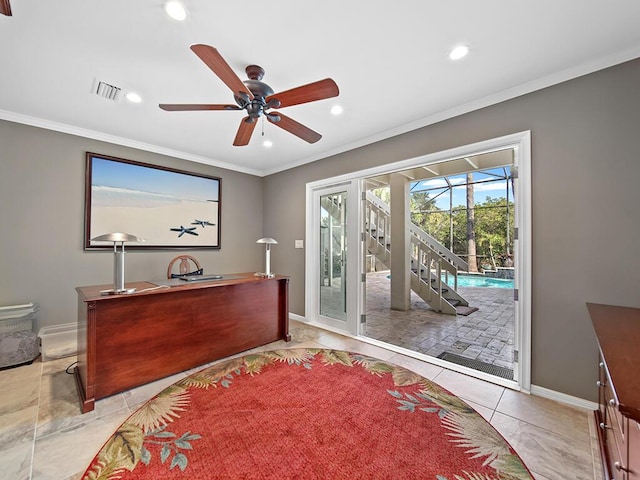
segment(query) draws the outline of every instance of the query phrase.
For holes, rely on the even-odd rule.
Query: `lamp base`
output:
[[[269,278],[274,278],[276,274],[272,273],[266,273],[258,272],[254,274],[254,275],[258,277]]]
[[[117,289],[104,290],[100,291],[101,296],[111,295],[130,294],[135,292],[137,288],[124,288],[126,289],[116,290]]]

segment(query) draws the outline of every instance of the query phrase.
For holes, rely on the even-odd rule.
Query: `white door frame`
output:
[[[359,182],[354,180],[338,182],[323,182],[315,186],[307,185],[306,243],[307,243],[305,262],[305,316],[308,321],[339,332],[346,332],[354,336],[358,334],[358,320],[360,310],[358,281],[361,269],[358,259],[362,257],[361,244],[359,240],[360,222]],[[346,219],[347,226],[346,239],[347,244],[346,267],[346,320],[344,321],[320,314],[320,202],[320,198],[326,194],[347,192]]]
[[[314,262],[318,257],[318,238],[314,238],[313,221],[313,191],[337,185],[349,185],[356,194],[353,198],[351,209],[357,208],[357,218],[355,222],[348,222],[349,229],[356,230],[359,237],[362,215],[359,199],[362,191],[361,179],[416,167],[509,148],[514,149],[514,170],[518,173],[514,177],[516,195],[515,210],[515,227],[517,231],[514,249],[516,302],[514,350],[518,351],[519,361],[515,364],[517,381],[502,381],[480,372],[475,373],[463,368],[466,373],[530,393],[531,385],[531,273],[532,260],[531,247],[531,131],[524,131],[410,159],[404,160],[319,181],[311,182],[306,185],[307,199],[306,232],[307,245],[305,266],[306,270],[305,318],[311,323],[317,322],[318,302],[313,297],[318,290],[319,266]],[[358,320],[364,312],[362,282],[356,281],[348,285],[348,298],[350,288],[356,289],[351,293],[352,305],[348,313],[349,330],[340,332],[358,336]],[[357,260],[364,257],[363,242],[358,241],[358,257],[349,271],[352,280],[360,278],[364,272],[363,262]],[[426,360],[438,364],[444,364],[441,360],[430,357]],[[459,369],[453,364],[446,363],[447,368],[454,370]]]

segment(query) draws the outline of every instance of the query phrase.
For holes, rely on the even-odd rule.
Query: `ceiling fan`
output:
[[[325,99],[337,96],[339,92],[338,87],[334,81],[329,78],[277,93],[269,86],[261,81],[265,73],[263,69],[256,65],[250,65],[246,67],[245,71],[249,79],[242,82],[220,54],[217,49],[211,46],[202,44],[197,44],[190,47],[193,52],[232,90],[236,104],[159,104],[160,108],[167,111],[227,110],[228,111],[245,110],[248,115],[242,119],[233,144],[235,146],[244,146],[248,144],[258,119],[264,115],[269,122],[310,143],[316,143],[322,136],[318,133],[279,112],[270,112],[272,108],[276,109]]]
[[[10,1],[8,0],[0,0],[0,14],[3,14],[7,16],[11,16],[12,14],[11,10]]]

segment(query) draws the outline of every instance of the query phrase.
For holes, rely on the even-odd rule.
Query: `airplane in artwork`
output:
[[[195,225],[199,225],[203,227],[203,228],[207,226],[215,226],[215,224],[205,220],[204,221],[202,220],[195,219],[195,221],[190,224]]]
[[[194,231],[197,227],[186,228],[182,225],[178,228],[170,228],[171,231],[181,232],[178,234],[178,238],[183,236],[185,233],[188,234],[196,236],[200,235],[198,233]]]

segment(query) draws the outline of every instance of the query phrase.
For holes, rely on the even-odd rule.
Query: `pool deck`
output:
[[[407,311],[391,310],[390,305],[390,282],[387,277],[388,271],[367,273],[367,313],[366,336],[387,343],[435,357],[444,352],[454,353],[472,360],[477,360],[487,364],[513,369],[513,353],[515,308],[512,289],[483,287],[461,287],[457,290],[477,311],[467,316],[442,314],[434,311],[412,291],[411,298],[411,309]]]

